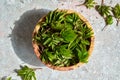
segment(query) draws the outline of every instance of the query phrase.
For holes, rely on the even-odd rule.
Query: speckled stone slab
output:
[[[36,68],[40,67],[43,69],[37,70],[35,71],[37,79],[38,80],[120,80],[120,28],[120,23],[117,27],[116,25],[116,21],[114,18],[114,23],[106,28],[104,31],[101,31],[105,24],[104,20],[98,13],[94,8],[90,9],[88,9],[84,6],[75,6],[84,3],[84,0],[0,0],[0,80],[4,77],[7,76],[11,76],[15,80],[21,80],[14,71],[15,69],[19,69],[21,64],[22,65],[27,65],[30,67]],[[45,15],[51,10],[57,9],[55,8],[65,9],[69,9],[74,10],[82,14],[91,24],[94,30],[95,34],[95,46],[91,57],[90,58],[88,63],[74,70],[68,71],[59,71],[48,68],[39,61],[34,54],[31,42],[31,35],[35,25],[40,18]],[[120,0],[105,0],[105,2],[104,2],[106,5],[115,6],[115,4],[120,3]],[[94,0],[98,3],[96,4],[101,4],[101,0]]]

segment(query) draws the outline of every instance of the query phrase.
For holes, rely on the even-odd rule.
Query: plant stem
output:
[[[107,25],[105,25],[102,30],[103,32],[107,27]]]
[[[42,33],[44,34],[51,29],[49,27],[47,30]]]
[[[78,4],[80,5],[75,5],[78,6],[83,6],[85,4]]]
[[[120,19],[115,20],[117,21],[116,26],[118,26],[119,25]]]
[[[102,0],[101,5],[104,5],[104,0]]]

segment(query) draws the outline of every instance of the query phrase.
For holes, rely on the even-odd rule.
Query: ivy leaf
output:
[[[97,3],[93,0],[85,0],[85,1],[84,5],[88,8],[91,9],[89,8],[95,7],[93,6]]]
[[[65,41],[69,42],[74,41],[77,36],[77,34],[70,28],[63,30],[61,33],[62,36]]]
[[[21,77],[22,79],[23,80],[36,80],[36,78],[35,73],[33,69],[26,66],[23,66],[23,68],[22,66],[20,70],[17,70],[17,75]]]

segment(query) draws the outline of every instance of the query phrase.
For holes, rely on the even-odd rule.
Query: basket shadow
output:
[[[12,45],[14,50],[16,54],[22,61],[31,65],[38,66],[44,66],[39,59],[35,56],[32,45],[32,33],[35,26],[38,21],[42,16],[46,15],[49,11],[50,10],[44,9],[32,9],[34,10],[30,10],[26,12],[22,15],[18,21],[15,21],[14,25],[15,24],[14,29],[12,29],[11,38]]]

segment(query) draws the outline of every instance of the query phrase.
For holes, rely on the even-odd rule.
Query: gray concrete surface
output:
[[[23,65],[27,65],[30,67],[36,68],[39,67],[44,68],[36,71],[37,80],[120,80],[120,29],[120,23],[119,26],[116,26],[116,22],[114,18],[114,23],[105,30],[101,31],[102,28],[104,27],[105,23],[102,17],[98,14],[94,8],[92,9],[88,9],[87,10],[85,6],[74,6],[84,2],[84,0],[0,0],[0,79],[1,79],[6,76],[12,76],[13,79],[17,80],[21,80],[14,71],[14,69],[19,69],[20,67],[18,66]],[[50,69],[45,66],[38,60],[34,54],[31,43],[31,35],[35,25],[38,20],[44,15],[48,13],[48,11],[56,9],[56,8],[65,9],[71,9],[81,13],[83,16],[87,18],[93,27],[93,28],[95,32],[95,47],[91,57],[90,58],[88,63],[76,69],[71,71],[67,71],[63,72]],[[105,0],[105,4],[113,6],[117,3],[120,3],[120,0]],[[101,0],[94,0],[99,4],[100,4]]]

